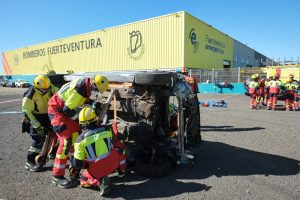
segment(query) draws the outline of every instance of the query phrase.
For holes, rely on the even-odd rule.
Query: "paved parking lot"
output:
[[[224,99],[228,104],[228,108],[201,108],[201,119],[203,144],[197,151],[196,158],[192,164],[178,166],[169,176],[157,179],[149,179],[130,173],[122,179],[114,178],[111,192],[107,198],[126,199],[263,199],[300,199],[300,178],[299,174],[300,150],[300,112],[255,110],[248,110],[248,97],[241,95],[216,95],[200,94],[199,99],[204,100],[219,100]],[[44,171],[39,173],[30,173],[24,169],[26,152],[30,145],[30,139],[29,135],[21,133],[20,122],[22,117],[20,113],[22,95],[25,89],[9,88],[0,88],[0,174],[0,199],[94,199],[100,197],[97,191],[85,189],[79,187],[66,190],[51,186],[51,160]]]

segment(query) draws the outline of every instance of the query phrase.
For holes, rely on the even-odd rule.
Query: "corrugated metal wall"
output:
[[[187,13],[185,15],[185,59],[184,57],[185,66],[189,68],[214,68],[216,69],[224,67],[224,61],[232,65],[233,53],[233,39],[227,35],[221,32],[207,24]]]
[[[66,73],[67,69],[76,72],[110,71],[115,70],[155,69],[185,67],[189,68],[214,69],[220,69],[227,65],[227,67],[243,67],[247,65],[258,66],[263,59],[265,61],[266,57],[259,53],[252,50],[244,45],[236,41],[232,38],[200,20],[185,12],[179,12],[146,20],[84,34],[27,47],[3,53],[3,60],[5,72],[15,75],[25,75],[45,73],[50,70],[54,70],[58,73]]]
[[[68,69],[77,72],[105,71],[118,70],[147,69],[170,68],[182,67],[182,20],[183,12],[180,12],[121,26],[97,31],[89,33],[61,39],[12,51],[6,52],[4,55],[7,61],[9,67],[14,75],[21,74],[36,74],[45,73],[49,70],[53,70],[59,73],[65,73]]]
[[[254,60],[254,50],[236,40],[233,40],[233,56],[234,54],[233,63],[233,67],[254,67],[256,66]]]

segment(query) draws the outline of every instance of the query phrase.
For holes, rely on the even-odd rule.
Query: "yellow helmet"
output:
[[[34,88],[41,91],[48,91],[50,88],[51,84],[50,80],[47,76],[43,75],[39,75],[36,77],[35,78],[33,82]]]
[[[256,74],[253,74],[251,77],[251,79],[256,79],[256,77],[257,79]]]
[[[98,90],[103,92],[107,90],[108,88],[109,82],[107,78],[107,77],[99,75],[95,75],[93,79],[96,86]]]
[[[86,125],[91,124],[89,123],[93,122],[97,121],[98,118],[94,110],[91,106],[86,106],[80,111],[79,116],[79,124]]]

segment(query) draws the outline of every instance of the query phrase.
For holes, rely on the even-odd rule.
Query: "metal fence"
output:
[[[203,83],[218,83],[227,81],[228,82],[234,82],[241,83],[245,81],[249,78],[254,74],[259,74],[259,76],[264,77],[266,76],[266,73],[262,72],[262,68],[230,68],[226,69],[217,69],[219,70],[213,69],[190,69],[189,74],[195,78],[198,82]]]

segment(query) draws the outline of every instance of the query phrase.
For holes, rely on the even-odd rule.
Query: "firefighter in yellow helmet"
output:
[[[268,82],[269,92],[269,98],[267,104],[267,109],[270,110],[272,105],[272,110],[276,110],[278,95],[282,86],[282,83],[280,79],[280,74],[278,73],[276,73],[273,79],[274,80],[272,80]]]
[[[285,92],[285,102],[286,110],[293,110],[295,111],[299,109],[298,100],[298,92],[299,86],[298,82],[294,80],[294,75],[292,74],[289,75],[289,80],[284,84]]]
[[[250,95],[250,101],[249,103],[250,109],[254,109],[257,105],[256,97],[257,97],[259,87],[258,78],[255,74],[253,75],[252,75],[249,83],[248,84],[248,92]]]
[[[106,194],[109,190],[109,180],[108,175],[116,171],[118,172],[119,176],[125,176],[126,160],[124,146],[118,139],[118,134],[116,130],[112,131],[112,127],[108,126],[98,125],[97,120],[97,116],[95,112],[91,106],[86,106],[80,111],[79,116],[79,122],[82,126],[83,130],[81,134],[77,139],[74,145],[75,150],[73,163],[74,167],[78,170],[84,167],[84,161],[87,165],[86,170],[82,174],[80,178],[80,183],[81,187],[99,187],[102,195]]]
[[[73,144],[77,137],[78,136],[79,126],[78,122],[76,120],[78,115],[77,111],[80,106],[87,103],[92,103],[90,99],[92,89],[102,92],[108,89],[108,80],[105,76],[97,75],[92,78],[84,78],[76,79],[62,86],[60,90],[50,99],[48,111],[52,126],[53,126],[53,130],[57,135],[60,143],[57,152],[53,168],[53,178],[52,183],[60,187],[65,188],[74,187],[77,183],[76,176],[72,176],[70,181],[64,177],[65,175],[65,170],[68,159],[72,160],[73,156],[74,148]]]
[[[22,132],[28,132],[30,135],[33,141],[28,151],[27,156],[27,161],[25,167],[27,169],[34,172],[42,170],[42,166],[35,163],[35,158],[40,152],[43,146],[44,141],[50,127],[50,120],[48,116],[48,102],[54,93],[58,90],[55,86],[51,85],[51,83],[48,77],[44,75],[40,75],[35,77],[33,82],[33,86],[30,86],[24,94],[23,98],[22,107],[22,111],[24,112],[25,116],[22,123]]]

